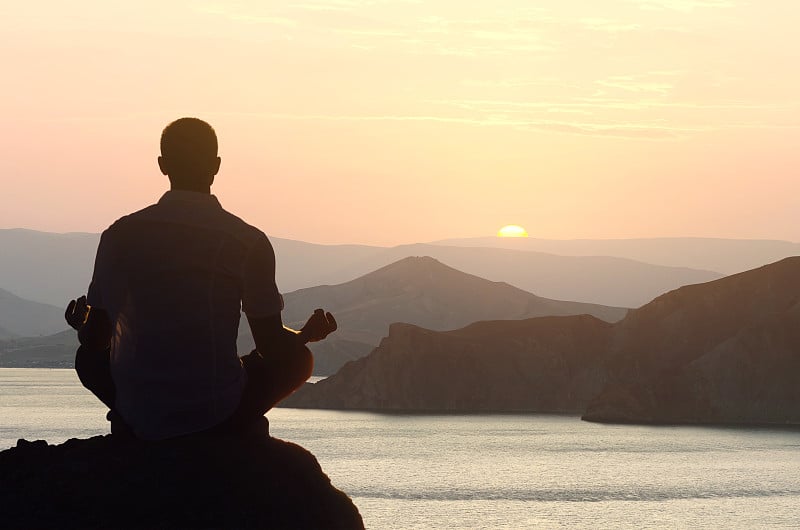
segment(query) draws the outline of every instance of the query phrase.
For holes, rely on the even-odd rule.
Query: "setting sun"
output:
[[[498,231],[497,236],[500,237],[528,237],[528,233],[523,227],[516,225],[508,225],[503,227]]]

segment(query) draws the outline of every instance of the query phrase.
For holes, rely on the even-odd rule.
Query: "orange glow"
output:
[[[0,226],[56,231],[100,231],[120,216],[155,202],[168,185],[156,166],[160,129],[179,116],[195,116],[211,123],[218,132],[222,165],[213,190],[225,208],[274,236],[324,243],[398,244],[479,235],[511,218],[543,238],[602,238],[696,236],[800,240],[800,73],[796,40],[800,1],[788,0],[761,2],[730,0],[544,0],[359,2],[324,0],[309,2],[192,0],[121,2],[86,0],[78,10],[70,1],[9,2],[0,18],[0,56],[3,66],[0,185],[3,195]]]

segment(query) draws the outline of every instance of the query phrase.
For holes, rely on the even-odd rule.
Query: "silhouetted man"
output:
[[[111,409],[112,432],[129,427],[138,439],[157,440],[204,431],[236,431],[248,428],[310,376],[314,360],[305,343],[322,339],[337,328],[333,316],[318,308],[300,332],[285,329],[280,318],[284,303],[275,283],[275,255],[266,234],[224,210],[209,190],[220,167],[216,134],[210,125],[196,118],[182,118],[168,125],[162,133],[159,166],[172,185],[158,203],[117,220],[101,236],[88,295],[70,303],[65,317],[79,332],[80,347],[76,355],[76,369],[83,384]],[[240,360],[235,349],[241,310],[246,314],[257,349]]]

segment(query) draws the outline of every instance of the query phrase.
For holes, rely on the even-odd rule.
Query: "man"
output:
[[[78,333],[81,345],[76,355],[76,369],[83,384],[111,409],[112,433],[124,426],[140,439],[159,440],[204,431],[240,431],[259,421],[270,408],[300,386],[311,374],[313,359],[305,343],[321,340],[337,328],[333,316],[318,308],[299,332],[283,328],[281,317],[283,302],[275,283],[275,254],[265,234],[224,210],[210,190],[220,166],[215,132],[210,125],[196,118],[182,118],[168,125],[162,133],[159,166],[172,185],[158,203],[117,220],[101,236],[88,295],[70,303],[65,316]],[[257,350],[239,360],[235,347],[241,310],[246,314]]]

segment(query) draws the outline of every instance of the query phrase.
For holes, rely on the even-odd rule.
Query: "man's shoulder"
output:
[[[113,234],[124,230],[132,225],[138,220],[145,218],[158,206],[154,204],[121,217],[112,223],[103,233],[103,235],[108,234]]]
[[[272,246],[266,234],[261,230],[221,207],[205,210],[205,215],[189,220],[181,218],[181,224],[201,226],[214,232],[221,231],[238,240],[247,247],[262,245],[272,250]],[[154,222],[163,221],[165,216],[174,221],[162,205],[156,203],[124,216],[118,219],[103,232],[104,239],[120,237],[125,233],[137,233],[141,228],[143,222],[149,226]]]
[[[269,244],[269,239],[263,231],[256,227],[248,223],[234,214],[226,210],[221,208],[220,213],[222,218],[220,224],[222,228],[250,244],[264,243]]]

